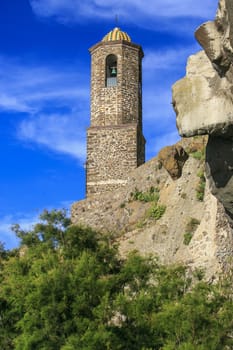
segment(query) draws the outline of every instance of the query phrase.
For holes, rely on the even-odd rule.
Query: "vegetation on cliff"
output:
[[[158,350],[210,350],[231,349],[233,345],[232,331],[233,327],[232,311],[233,307],[232,286],[232,276],[230,272],[225,279],[211,285],[203,281],[201,271],[196,271],[191,277],[185,266],[161,266],[155,258],[150,257],[144,258],[135,252],[130,254],[126,260],[122,260],[110,237],[104,236],[88,228],[70,225],[70,221],[62,211],[45,212],[40,217],[40,222],[30,231],[23,231],[17,224],[13,229],[21,240],[21,248],[6,252],[1,245],[0,252],[0,346],[1,350],[53,350],[94,350]]]

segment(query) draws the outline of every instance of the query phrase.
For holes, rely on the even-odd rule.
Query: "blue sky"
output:
[[[214,19],[217,7],[218,0],[151,0],[147,2],[142,0],[0,0],[0,119],[1,123],[0,134],[1,161],[0,182],[0,241],[4,242],[7,249],[17,245],[17,241],[9,227],[16,222],[29,229],[43,209],[69,208],[71,203],[85,197],[85,172],[84,168],[86,144],[86,129],[89,125],[90,111],[89,112],[90,60],[88,48],[100,41],[105,34],[115,27],[115,16],[119,17],[118,26],[130,35],[133,42],[142,45],[145,55],[143,66],[143,114],[144,132],[147,142],[146,149],[147,159],[153,158],[161,147],[175,142],[179,138],[175,127],[175,115],[171,106],[171,85],[185,74],[185,67],[188,56],[201,49],[194,39],[194,30],[205,21]]]

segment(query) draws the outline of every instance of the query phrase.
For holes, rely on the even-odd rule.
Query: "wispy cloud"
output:
[[[33,109],[22,99],[16,96],[15,96],[8,94],[5,93],[1,91],[0,94],[0,110],[5,111],[11,111],[16,112],[14,111],[21,112],[33,112]]]
[[[50,149],[54,151],[68,154],[76,158],[83,164],[85,160],[86,151],[85,138],[85,130],[84,126],[80,125],[80,118],[76,115],[58,115],[41,115],[32,117],[28,119],[23,120],[19,127],[18,132],[18,137],[22,140],[39,144],[45,146]]]
[[[117,13],[128,22],[136,22],[137,25],[142,25],[149,21],[164,18],[170,19],[186,17],[193,18],[193,17],[204,18],[212,18],[216,11],[217,7],[217,0],[206,0],[204,6],[202,0],[196,0],[194,7],[193,4],[193,0],[151,0],[145,4],[145,0],[87,0],[83,1],[77,0],[31,0],[31,5],[35,13],[39,16],[48,17],[52,16],[63,22],[75,21],[79,22],[85,19],[112,19],[115,14]]]
[[[6,112],[24,113],[18,124],[16,136],[21,140],[42,145],[54,151],[68,154],[76,158],[83,164],[85,156],[85,130],[88,123],[89,113],[89,77],[84,73],[80,73],[75,64],[71,68],[66,66],[60,67],[44,66],[33,64],[23,64],[16,61],[12,61],[7,57],[0,57],[1,68],[0,73],[0,112],[3,117]]]
[[[23,64],[16,61],[12,61],[8,58],[0,57],[1,68],[0,73],[0,112],[9,111],[22,112],[26,113],[18,124],[16,136],[22,141],[36,144],[57,152],[64,153],[76,158],[81,165],[84,161],[86,154],[86,128],[89,124],[89,77],[88,72],[80,74],[75,64],[71,67],[61,67],[45,66],[27,63]],[[181,47],[159,51],[154,51],[149,48],[145,48],[145,57],[143,65],[143,92],[144,100],[143,107],[144,129],[147,140],[148,155],[152,157],[154,148],[153,140],[159,144],[163,144],[160,139],[170,138],[171,132],[176,132],[175,117],[171,104],[171,85],[184,74],[184,67],[187,57],[194,52],[197,47],[194,45],[189,47]],[[160,130],[158,134],[158,124]]]
[[[59,102],[59,107],[61,104],[76,107],[84,100],[88,100],[89,94],[89,88],[86,76],[79,71],[74,62],[72,69],[63,66],[55,68],[50,66],[42,66],[35,64],[32,65],[10,60],[9,57],[0,57],[0,63],[1,67],[0,72],[0,110],[7,110],[19,112],[38,112],[44,107],[49,105],[49,101],[55,101]]]

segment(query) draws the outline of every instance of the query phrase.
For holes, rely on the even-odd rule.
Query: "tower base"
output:
[[[86,191],[87,197],[91,195],[108,191],[111,191],[126,185],[129,172],[145,162],[145,140],[137,124],[124,124],[116,126],[112,126],[90,127],[87,132],[87,157],[86,172],[87,176],[86,183]]]

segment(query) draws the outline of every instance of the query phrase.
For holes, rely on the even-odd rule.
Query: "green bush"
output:
[[[149,210],[149,217],[155,219],[153,220],[158,220],[162,217],[166,210],[166,206],[164,205],[158,205],[156,204],[152,206]]]
[[[203,150],[200,150],[193,152],[190,153],[190,156],[198,160],[204,160],[205,158],[205,148],[201,149]]]
[[[232,269],[213,284],[203,281],[203,272],[196,270],[193,274],[184,266],[164,266],[158,263],[158,259],[151,256],[143,257],[134,251],[123,259],[109,237],[87,228],[73,225],[63,212],[57,211],[49,212],[45,211],[38,222],[30,231],[23,231],[18,224],[13,228],[21,242],[21,247],[13,252],[7,252],[0,243],[0,350],[144,350],[233,350],[233,339],[232,335],[233,323],[232,313],[233,307],[233,297],[232,293],[233,277]],[[189,224],[194,229],[199,220],[191,218]]]
[[[144,202],[153,202],[153,201],[157,202],[159,199],[159,189],[152,186],[153,187],[150,187],[149,191],[145,192],[140,191],[136,188],[135,187],[135,191],[131,193],[131,197],[133,201],[134,200]]]

